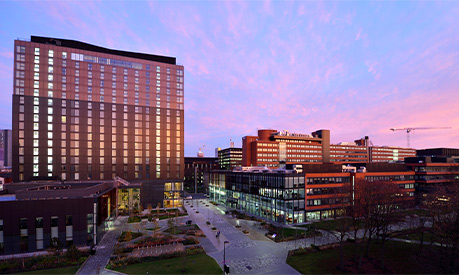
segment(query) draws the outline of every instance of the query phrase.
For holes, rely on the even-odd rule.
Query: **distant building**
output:
[[[127,214],[138,213],[140,209],[140,196],[141,184],[130,184],[121,179],[108,181],[67,182],[63,183],[50,181],[38,183],[27,182],[4,184],[0,194],[0,254],[9,254],[31,252],[48,249],[55,237],[64,248],[74,244],[78,246],[85,246],[99,243],[106,231],[113,227],[113,223],[118,214]]]
[[[373,162],[403,162],[405,158],[410,157],[415,157],[416,155],[416,150],[411,148],[402,148],[396,147],[382,146],[378,147],[374,146],[375,147],[370,147],[370,161]]]
[[[242,148],[228,147],[230,148],[223,149],[218,151],[218,162],[219,168],[217,169],[227,170],[231,170],[236,167],[241,167],[242,165]]]
[[[204,181],[204,174],[209,172],[218,168],[217,158],[203,157],[185,157],[185,183],[194,185],[196,176],[196,182],[198,186],[203,185]]]
[[[12,167],[12,130],[0,130],[0,169],[4,167]]]
[[[459,162],[459,149],[457,148],[427,148],[429,149],[416,150],[416,155],[419,157],[449,157],[453,158],[454,162]]]
[[[436,157],[427,156],[423,157],[414,157],[405,159],[405,164],[410,170],[415,172],[416,191],[419,199],[422,200],[423,194],[433,192],[439,190],[440,188],[459,184],[459,163],[454,161],[456,160],[451,157],[442,157],[444,156]]]
[[[279,167],[283,168],[286,164],[305,163],[338,163],[336,164],[375,162],[403,162],[405,157],[413,157],[417,154],[415,149],[383,146],[372,146],[367,137],[351,142],[341,142],[337,144],[330,144],[330,130],[319,130],[309,134],[292,133],[288,131],[280,131],[268,129],[259,130],[257,136],[246,136],[242,138],[242,166],[265,166],[273,168]]]

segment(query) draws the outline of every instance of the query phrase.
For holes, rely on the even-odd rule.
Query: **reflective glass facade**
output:
[[[242,210],[246,212],[266,219],[270,221],[286,224],[301,223],[305,222],[305,178],[303,174],[252,173],[234,172],[215,171],[210,174],[209,192],[210,194],[210,199],[236,209]]]

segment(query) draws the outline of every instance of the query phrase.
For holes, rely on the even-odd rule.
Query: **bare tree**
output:
[[[358,228],[363,228],[363,236],[360,245],[359,270],[361,267],[363,258],[368,256],[370,245],[374,237],[378,238],[381,244],[380,256],[381,260],[381,267],[384,268],[384,246],[390,231],[390,225],[397,221],[396,209],[402,204],[404,197],[397,184],[391,182],[379,181],[370,182],[366,180],[357,179],[353,187],[352,200],[350,208],[353,216],[353,223],[355,227],[355,237],[357,237],[357,232]]]
[[[430,232],[432,236],[432,240],[431,244],[438,248],[433,250],[439,252],[429,257],[437,257],[439,272],[446,273],[459,273],[459,263],[457,259],[459,255],[459,188],[458,184],[451,184],[451,185],[439,187],[435,192],[433,192],[427,196],[426,204],[432,224]]]

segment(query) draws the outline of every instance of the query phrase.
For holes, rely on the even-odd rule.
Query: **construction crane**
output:
[[[422,130],[439,129],[451,129],[451,127],[408,127],[406,128],[390,128],[391,131],[406,131],[407,135],[407,147],[410,148],[410,135],[409,135],[411,131],[416,130]]]

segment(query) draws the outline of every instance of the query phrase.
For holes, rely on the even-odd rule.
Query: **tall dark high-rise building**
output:
[[[57,178],[64,180],[105,180],[118,176],[127,180],[142,182],[142,204],[161,202],[167,207],[177,205],[184,175],[183,143],[184,113],[183,109],[184,81],[184,67],[176,64],[176,58],[109,49],[71,40],[32,36],[30,41],[15,40],[13,112],[13,181],[28,181],[36,179]]]
[[[0,168],[7,167],[11,167],[12,163],[12,130],[0,130]]]

